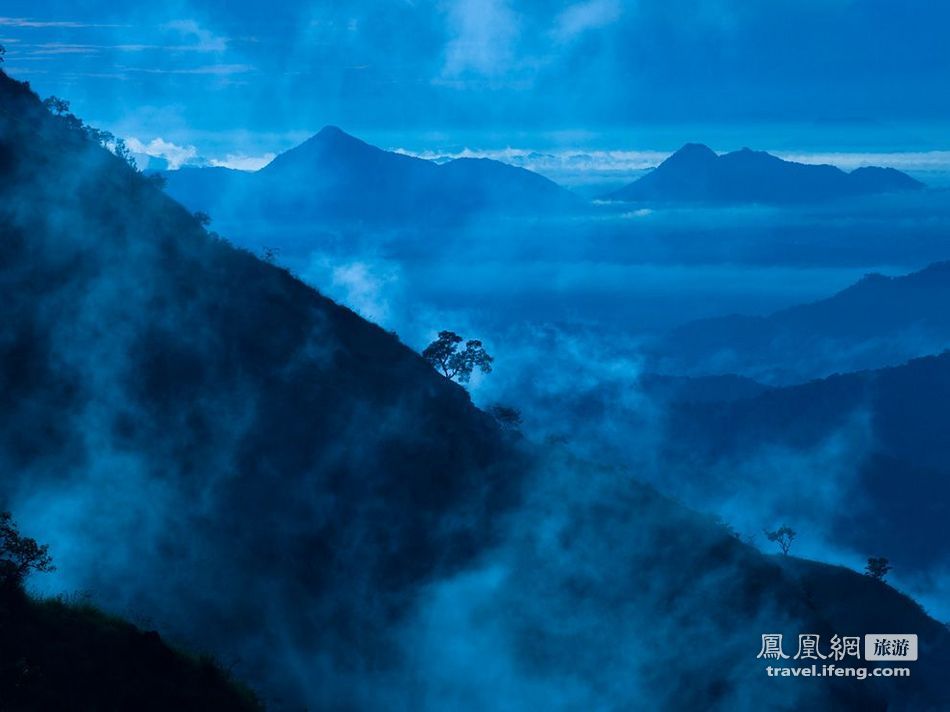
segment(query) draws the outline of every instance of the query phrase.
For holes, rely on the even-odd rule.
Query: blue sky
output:
[[[82,117],[148,145],[157,140],[196,153],[232,159],[285,149],[329,122],[389,144],[422,149],[437,138],[458,148],[471,142],[462,136],[492,135],[497,146],[513,143],[498,137],[518,136],[522,145],[542,145],[567,140],[613,148],[668,149],[681,140],[708,140],[728,134],[722,127],[756,126],[767,147],[922,151],[946,147],[940,136],[950,112],[950,50],[944,33],[950,24],[950,6],[928,0],[408,0],[333,2],[320,1],[127,3],[5,0],[0,15],[0,40],[6,47],[9,73],[29,81],[42,93],[67,97]],[[632,140],[637,126],[654,127]]]

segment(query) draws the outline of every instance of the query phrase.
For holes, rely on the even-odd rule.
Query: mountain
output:
[[[942,351],[950,346],[950,314],[945,306],[950,300],[950,263],[943,262],[904,276],[894,277],[873,274],[827,299],[782,310],[767,316],[746,316],[736,315],[690,322],[668,333],[649,348],[651,366],[663,372],[674,374],[720,374],[737,373],[769,384],[790,384],[841,372],[897,365],[913,358]]]
[[[225,172],[221,169],[190,168],[165,173],[168,193],[192,209],[204,211],[216,216],[251,215],[310,217],[326,222],[379,223],[387,226],[454,222],[485,211],[494,214],[533,213],[577,209],[583,201],[549,180],[527,170],[487,159],[456,159],[443,164],[378,149],[330,125],[299,146],[284,153],[255,173]]]
[[[935,576],[946,563],[946,542],[950,534],[950,444],[945,425],[950,419],[950,352],[895,367],[834,376],[787,388],[774,388],[750,398],[720,403],[677,403],[665,415],[666,444],[659,448],[666,471],[676,472],[682,484],[696,487],[697,497],[723,488],[748,502],[762,502],[765,487],[776,494],[785,516],[806,518],[820,510],[823,523],[838,544],[872,555],[883,551],[908,574]]]
[[[518,493],[522,458],[462,388],[440,376],[396,337],[325,298],[282,271],[208,234],[189,212],[98,144],[71,119],[49,115],[29,89],[0,74],[0,276],[4,297],[0,313],[0,496],[26,528],[50,544],[64,587],[95,592],[99,603],[159,620],[172,638],[241,662],[240,671],[269,698],[301,699],[312,680],[323,680],[327,699],[341,693],[342,670],[386,663],[385,623],[405,609],[416,586],[463,565],[492,540],[493,520]],[[291,653],[323,660],[325,673],[309,668],[305,676],[289,662]]]
[[[871,194],[918,190],[924,187],[922,183],[895,169],[874,167],[860,168],[848,173],[830,165],[808,165],[783,160],[770,154],[745,148],[739,151],[718,155],[704,144],[686,144],[651,172],[625,187],[604,196],[604,200],[632,202],[748,203],[784,204],[810,203]]]
[[[848,611],[822,606],[782,564],[737,540],[725,528],[633,480],[627,471],[600,467],[501,431],[463,391],[395,338],[276,268],[207,233],[193,215],[94,141],[74,117],[51,116],[27,87],[0,75],[0,350],[0,499],[57,557],[57,586],[90,592],[101,605],[159,621],[170,637],[229,660],[274,709],[638,709],[923,709],[945,707],[949,633],[920,612],[879,603],[899,595],[854,572],[846,572]],[[821,685],[776,686],[755,656],[765,632],[844,634],[900,624],[919,630],[927,652],[904,687],[831,678]]]

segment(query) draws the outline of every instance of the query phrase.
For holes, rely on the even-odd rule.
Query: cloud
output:
[[[578,170],[624,172],[642,170],[654,167],[671,155],[669,151],[643,150],[586,150],[580,147],[553,151],[538,151],[530,148],[476,149],[467,148],[457,151],[442,151],[434,150],[414,151],[400,147],[392,150],[397,153],[413,156],[442,163],[461,158],[488,158],[542,173],[565,170]]]
[[[26,54],[34,56],[41,55],[60,55],[83,54],[95,54],[100,52],[103,48],[93,45],[61,43],[44,43],[32,45],[23,45]]]
[[[193,146],[180,146],[158,137],[153,139],[147,143],[144,143],[136,137],[130,137],[125,140],[129,148],[134,153],[165,159],[168,163],[168,168],[174,170],[198,157],[198,150]]]
[[[903,170],[950,170],[950,150],[935,150],[916,152],[838,152],[810,153],[777,151],[776,154],[786,160],[809,164],[830,164],[846,170],[868,166],[880,166],[891,167]]]
[[[272,152],[256,155],[250,155],[242,153],[227,153],[222,157],[204,158],[193,144],[182,145],[157,137],[145,142],[134,136],[126,139],[126,143],[133,153],[164,160],[168,170],[177,170],[186,165],[221,167],[237,170],[250,171],[258,170],[272,161],[276,154]]]
[[[223,76],[227,76],[247,73],[255,71],[255,67],[245,64],[216,64],[191,67],[167,68],[129,67],[120,67],[121,70],[126,71],[154,74],[206,75]]]
[[[445,47],[444,77],[453,78],[469,75],[492,77],[506,72],[512,65],[519,32],[519,17],[506,0],[456,0],[449,14],[449,29],[453,36]]]
[[[303,269],[304,279],[314,284],[320,284],[327,294],[345,304],[363,317],[384,325],[393,319],[393,300],[397,295],[401,274],[397,265],[382,259],[339,260],[329,255],[311,255]]]
[[[562,42],[570,41],[590,30],[598,29],[608,26],[618,19],[624,10],[618,0],[588,0],[583,2],[572,5],[560,13],[557,17],[553,34],[556,39]]]
[[[203,27],[193,20],[179,20],[165,24],[162,28],[178,33],[183,37],[194,42],[192,48],[200,51],[215,52],[224,52],[228,47],[229,40],[222,36],[217,35]]]
[[[0,17],[0,26],[22,28],[40,29],[49,28],[81,29],[88,28],[114,28],[123,27],[127,25],[115,24],[92,23],[72,21],[44,21],[27,18]]]
[[[87,44],[73,43],[48,42],[35,44],[23,44],[23,48],[28,48],[27,54],[36,55],[77,54],[96,54],[108,51],[125,52],[144,52],[151,51],[174,52],[203,52],[216,51],[203,44],[191,45],[186,44],[178,45],[154,44]]]
[[[273,152],[269,152],[262,155],[248,155],[236,153],[229,153],[223,158],[213,158],[209,160],[209,166],[229,168],[236,170],[253,171],[261,169],[272,161],[277,155]]]

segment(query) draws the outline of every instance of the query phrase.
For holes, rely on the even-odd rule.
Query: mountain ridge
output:
[[[836,490],[847,506],[837,509],[824,524],[838,539],[863,552],[885,551],[911,575],[925,576],[945,558],[944,546],[950,520],[950,447],[942,425],[950,415],[950,351],[939,355],[917,358],[900,365],[834,375],[795,385],[769,389],[748,398],[716,403],[675,403],[666,414],[668,434],[661,449],[667,468],[678,470],[685,482],[709,482],[702,487],[727,486],[709,477],[716,463],[729,476],[729,488],[754,487],[757,473],[735,465],[762,452],[823,452],[824,447],[841,448],[849,441],[857,451],[845,460],[846,467],[821,473],[821,484]],[[778,492],[790,485],[779,481],[787,475],[783,469],[773,484]],[[789,478],[796,468],[788,466]]]
[[[789,204],[819,202],[866,195],[922,189],[924,185],[904,173],[891,168],[870,167],[860,168],[848,173],[834,166],[803,164],[785,160],[766,152],[747,148],[719,155],[703,144],[690,143],[683,146],[651,172],[626,186],[603,196],[602,200],[626,202],[753,203]]]
[[[898,365],[910,359],[936,353],[950,346],[950,316],[943,306],[950,298],[950,262],[937,262],[913,273],[892,277],[872,273],[828,298],[786,308],[765,316],[731,315],[688,322],[670,331],[647,349],[651,366],[663,372],[697,375],[736,373],[774,385],[784,385],[841,372]]]
[[[198,168],[185,173],[165,171],[168,193],[192,209],[223,215],[241,214],[309,216],[328,223],[341,222],[395,225],[456,223],[481,213],[506,214],[578,210],[584,201],[552,181],[531,171],[489,159],[458,159],[441,163],[383,150],[349,134],[335,126],[327,126],[301,144],[282,153],[258,171],[224,177]]]

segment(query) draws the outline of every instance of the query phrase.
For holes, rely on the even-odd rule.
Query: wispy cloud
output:
[[[868,166],[878,166],[891,167],[903,170],[950,170],[950,151],[943,150],[916,152],[833,152],[819,153],[787,152],[777,151],[775,154],[786,160],[809,164],[830,164],[846,170]]]
[[[553,35],[559,41],[564,42],[569,41],[591,30],[599,29],[608,26],[618,19],[622,13],[623,9],[619,0],[588,0],[570,6],[560,13],[556,20]]]
[[[86,22],[55,20],[37,20],[28,18],[0,17],[0,26],[22,28],[73,28],[77,29],[88,28],[113,28],[124,27],[127,25],[115,24],[91,23]]]
[[[19,47],[25,54],[36,55],[81,54],[96,54],[106,52],[128,52],[132,53],[152,51],[173,52],[205,52],[214,51],[203,45],[180,44],[176,45],[158,44],[98,44],[45,42],[47,43],[24,44]]]
[[[255,171],[263,167],[275,158],[276,154],[272,152],[257,154],[251,154],[240,152],[230,152],[218,157],[208,157],[200,153],[197,147],[191,143],[181,144],[158,137],[147,140],[142,140],[134,135],[125,139],[129,148],[140,157],[149,157],[165,160],[168,170],[177,170],[185,166],[205,166],[220,167],[246,171]]]
[[[183,146],[167,141],[160,137],[155,138],[146,143],[135,137],[130,137],[125,140],[130,150],[137,154],[164,159],[172,170],[176,169],[198,157],[198,151],[196,147],[189,145]]]
[[[474,150],[469,148],[454,152],[434,151],[413,151],[397,147],[394,152],[440,162],[463,158],[488,158],[542,173],[567,170],[578,171],[615,172],[621,173],[642,170],[654,167],[670,155],[670,151],[639,150],[585,150],[580,148],[554,151],[541,151],[510,147],[502,149]]]
[[[255,67],[244,64],[218,64],[190,67],[164,68],[132,67],[119,67],[122,71],[152,74],[202,75],[227,76],[248,73],[255,71]]]
[[[471,74],[491,77],[503,73],[510,68],[519,32],[518,15],[505,0],[456,0],[449,13],[449,28],[453,38],[446,44],[443,76],[451,78]]]
[[[214,158],[209,160],[209,166],[229,168],[236,170],[253,171],[261,169],[275,158],[277,154],[269,152],[262,155],[228,154],[223,158]]]
[[[178,20],[164,25],[163,29],[176,32],[189,41],[191,48],[199,51],[212,52],[224,52],[228,47],[229,39],[213,33],[194,20]]]
[[[30,56],[62,55],[73,54],[98,54],[103,48],[99,46],[82,44],[56,43],[42,43],[31,45],[22,45],[20,51],[24,54]]]

